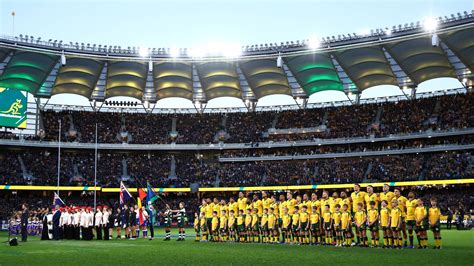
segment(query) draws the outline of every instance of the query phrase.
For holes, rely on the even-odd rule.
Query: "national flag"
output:
[[[64,202],[55,191],[54,193],[53,202],[53,206],[65,206],[66,204]]]
[[[131,194],[130,193],[127,189],[123,183],[122,181],[120,184],[120,205],[123,206],[126,202],[132,198]]]
[[[138,197],[137,200],[138,209],[139,219],[139,223],[141,226],[144,222],[143,212],[142,205],[142,201],[140,197]]]
[[[147,197],[147,193],[145,193],[145,192],[142,188],[138,188],[138,196],[141,200],[142,202],[143,200],[143,199]]]
[[[146,195],[147,200],[147,204],[148,206],[152,204],[155,201],[160,198],[159,196],[155,194],[150,184],[147,181],[147,197]]]

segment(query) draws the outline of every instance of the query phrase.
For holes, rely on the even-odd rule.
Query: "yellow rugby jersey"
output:
[[[238,205],[238,209],[241,210],[245,211],[247,208],[247,198],[245,197],[243,198],[239,198],[237,201]]]
[[[390,226],[393,227],[398,227],[399,225],[399,219],[402,215],[402,212],[400,208],[395,208],[390,211],[390,217],[391,221]]]
[[[332,214],[332,218],[334,223],[334,226],[341,226],[342,214],[340,211],[337,211]]]
[[[309,216],[310,215],[306,212],[301,212],[300,215],[300,221],[303,223],[308,222]]]
[[[262,199],[263,208],[265,209],[265,208],[269,209],[271,204],[272,203],[270,198],[265,198],[267,199]]]
[[[258,200],[252,203],[254,209],[255,207],[258,211],[257,214],[260,218],[262,216],[263,212],[263,204],[261,200]]]
[[[237,219],[237,225],[242,225],[244,222],[244,216],[242,215],[238,215],[236,221]]]
[[[213,218],[213,210],[212,206],[208,204],[205,208],[205,217],[208,218]]]
[[[441,213],[439,208],[438,207],[434,208],[433,207],[429,208],[428,217],[429,215],[429,223],[432,225],[438,224],[440,219]]]
[[[330,197],[329,200],[330,209],[331,213],[334,213],[335,211],[335,205],[339,204],[341,199],[340,198],[336,198]]]
[[[220,212],[225,211],[225,215],[228,216],[229,214],[229,210],[227,206],[225,205],[220,205]]]
[[[405,217],[406,215],[406,206],[407,198],[403,196],[399,196],[401,197],[396,198],[398,202],[398,207],[401,211],[402,213],[402,217]]]
[[[303,203],[301,202],[299,203],[297,203],[296,206],[298,206],[299,210],[298,212],[301,213],[302,211]]]
[[[327,211],[329,212],[326,212],[322,215],[323,219],[324,222],[327,223],[331,222],[331,218],[332,218],[331,212]]]
[[[232,210],[233,210],[235,215],[237,215],[239,210],[238,205],[238,203],[236,202],[232,203],[229,203],[228,206],[229,213],[231,209]]]
[[[368,219],[369,223],[373,223],[373,222],[377,221],[378,215],[379,214],[377,209],[369,209],[368,212]]]
[[[283,227],[286,228],[290,225],[291,221],[291,219],[290,215],[286,214],[286,216],[284,213],[282,217]]]
[[[407,221],[411,221],[415,220],[415,210],[417,206],[417,199],[412,199],[414,200],[407,200],[406,203],[406,219]]]
[[[212,220],[211,224],[213,232],[215,230],[216,230],[219,224],[219,218],[217,217],[213,217]]]
[[[223,227],[224,229],[227,223],[227,218],[226,216],[222,216],[218,219],[220,219],[220,226],[221,230]]]
[[[343,229],[347,229],[351,221],[351,214],[347,211],[343,212],[342,211],[341,218],[341,228]]]
[[[347,204],[346,205],[348,206],[348,210],[352,209],[351,208],[351,203],[350,198],[343,198],[345,199],[341,199],[340,203],[339,203],[341,207],[342,210],[343,205]]]
[[[267,214],[263,214],[261,218],[261,225],[263,226],[267,223],[268,219],[268,215]]]
[[[365,223],[366,219],[367,219],[367,215],[366,215],[365,211],[357,211],[355,214],[354,218],[356,223],[356,224],[361,225],[364,223]]]
[[[310,220],[311,224],[315,224],[319,223],[320,219],[320,216],[318,212],[313,212],[310,216]]]
[[[197,229],[198,229],[200,222],[200,218],[196,218],[195,217],[194,221],[193,225],[194,223],[194,228]]]
[[[352,192],[351,195],[353,210],[353,212],[357,212],[357,207],[358,203],[366,204],[365,203],[365,197],[367,193],[362,191],[358,191],[360,192]]]
[[[288,213],[293,213],[294,209],[294,206],[295,208],[297,202],[296,201],[295,199],[290,199],[292,200],[287,200],[286,202],[286,206],[288,209]]]
[[[207,205],[201,205],[199,211],[201,212],[199,213],[204,213],[205,216],[206,213]]]
[[[250,215],[246,215],[245,218],[245,224],[246,226],[250,226],[252,222],[252,216]]]
[[[395,196],[394,193],[389,191],[390,192],[383,192],[379,193],[379,196],[380,202],[384,200],[387,201],[388,205],[387,206],[388,209],[392,209],[388,206],[391,204],[392,200],[394,197]]]
[[[298,225],[299,223],[300,214],[298,213],[294,214],[292,216],[292,224],[294,225]]]
[[[379,198],[376,193],[373,193],[370,195],[367,193],[365,197],[366,207],[367,205],[367,210],[371,209],[370,208],[370,202],[375,202],[375,208],[378,209],[379,203]]]
[[[326,205],[330,205],[329,202],[329,198],[327,199],[321,199],[321,206],[320,211],[322,216],[324,217],[324,213],[326,213],[326,209],[325,207]],[[330,210],[327,211],[330,212]]]
[[[234,225],[235,221],[235,216],[229,216],[228,221],[228,226],[231,227]]]
[[[279,212],[280,218],[283,218],[284,214],[284,208],[287,207],[287,201],[282,201],[284,202],[280,202],[279,205]]]
[[[311,206],[313,206],[311,207],[316,206],[316,210],[320,215],[321,213],[321,209],[320,211],[321,206],[321,202],[318,200],[314,200],[316,201],[311,201]]]
[[[425,207],[423,206],[417,206],[415,210],[415,219],[420,221],[415,224],[420,225],[421,225],[426,218],[427,212]]]
[[[275,214],[269,214],[268,217],[268,227],[270,228],[274,228],[275,226],[276,218]]]
[[[380,223],[382,227],[388,227],[389,225],[390,210],[387,208],[382,208],[380,212]]]
[[[278,203],[274,202],[276,203],[273,203],[270,205],[271,206],[269,207],[274,209],[274,213],[275,217],[279,217],[279,208]]]
[[[309,215],[310,214],[312,213],[312,202],[310,201],[303,201],[303,205],[307,207],[307,211]]]
[[[255,226],[258,222],[258,215],[256,214],[252,214],[252,226]]]
[[[217,215],[219,218],[221,213],[220,212],[221,207],[220,209],[221,206],[219,204],[216,204],[212,205],[212,208],[214,212],[217,212]]]

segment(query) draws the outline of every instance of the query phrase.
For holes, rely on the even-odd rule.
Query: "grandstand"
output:
[[[242,191],[318,191],[322,189],[352,189],[354,183],[371,184],[378,189],[384,184],[414,189],[426,199],[437,194],[444,212],[450,205],[471,209],[472,185],[474,176],[474,13],[465,12],[456,16],[435,18],[436,26],[429,29],[421,22],[373,30],[364,35],[351,34],[292,42],[239,46],[239,55],[214,54],[203,56],[190,49],[127,47],[44,40],[26,35],[0,38],[0,99],[4,90],[16,90],[27,96],[25,128],[21,129],[10,126],[0,127],[0,196],[6,201],[0,205],[0,220],[6,219],[10,210],[22,200],[41,207],[42,199],[56,191],[66,194],[69,203],[79,205],[97,204],[116,205],[121,181],[133,192],[149,183],[174,205],[181,201],[187,202],[187,216],[192,217],[204,195],[218,197]],[[416,91],[420,83],[438,78],[453,78],[459,81],[460,88],[421,92]],[[381,85],[392,85],[400,88],[400,96],[361,99],[362,92]],[[221,97],[233,97],[242,100],[246,108],[206,108],[208,102]],[[293,98],[296,105],[259,107],[259,100],[270,95],[286,95]],[[309,97],[324,91],[343,92],[348,100],[336,102],[310,103]],[[85,97],[91,105],[51,104],[50,100],[61,93]],[[160,100],[178,97],[192,102],[195,108],[160,108]]]

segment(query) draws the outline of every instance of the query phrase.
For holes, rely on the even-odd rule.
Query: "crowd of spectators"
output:
[[[63,140],[86,142],[91,143],[95,141],[95,123],[98,122],[98,141],[102,143],[119,143],[124,142],[142,144],[186,143],[199,144],[216,143],[220,141],[231,143],[242,143],[290,140],[309,140],[317,138],[343,138],[415,133],[428,130],[446,130],[454,128],[463,128],[474,127],[474,93],[432,97],[394,102],[359,104],[299,110],[250,112],[246,113],[160,114],[74,111],[42,111],[42,119],[45,135],[39,137],[46,140],[56,140],[58,136],[59,121],[61,119]],[[268,134],[272,127],[279,129],[304,129],[320,127],[320,132],[278,133]],[[171,136],[173,118],[176,119],[176,136]],[[1,138],[16,138],[10,134],[1,134]]]

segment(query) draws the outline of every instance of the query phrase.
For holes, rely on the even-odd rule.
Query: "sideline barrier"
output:
[[[327,189],[338,189],[351,188],[355,185],[352,183],[345,184],[298,185],[292,186],[260,186],[238,187],[217,187],[199,188],[198,192],[219,192],[242,191],[256,191],[295,190],[304,190]],[[371,184],[374,187],[382,187],[385,183],[392,187],[415,186],[438,185],[455,185],[470,184],[474,183],[474,178],[470,179],[460,179],[438,180],[412,181],[387,182],[365,183],[360,183],[361,187],[366,187]],[[59,188],[55,186],[36,186],[14,185],[0,185],[0,190],[18,190],[41,191],[55,191]],[[84,186],[60,186],[59,191],[94,191],[94,187]],[[181,192],[191,192],[191,188],[153,188],[156,193],[172,192],[176,193]],[[96,187],[96,191],[107,193],[116,193],[120,192],[120,188],[108,188]],[[137,193],[137,188],[128,188],[129,191],[133,193]]]

